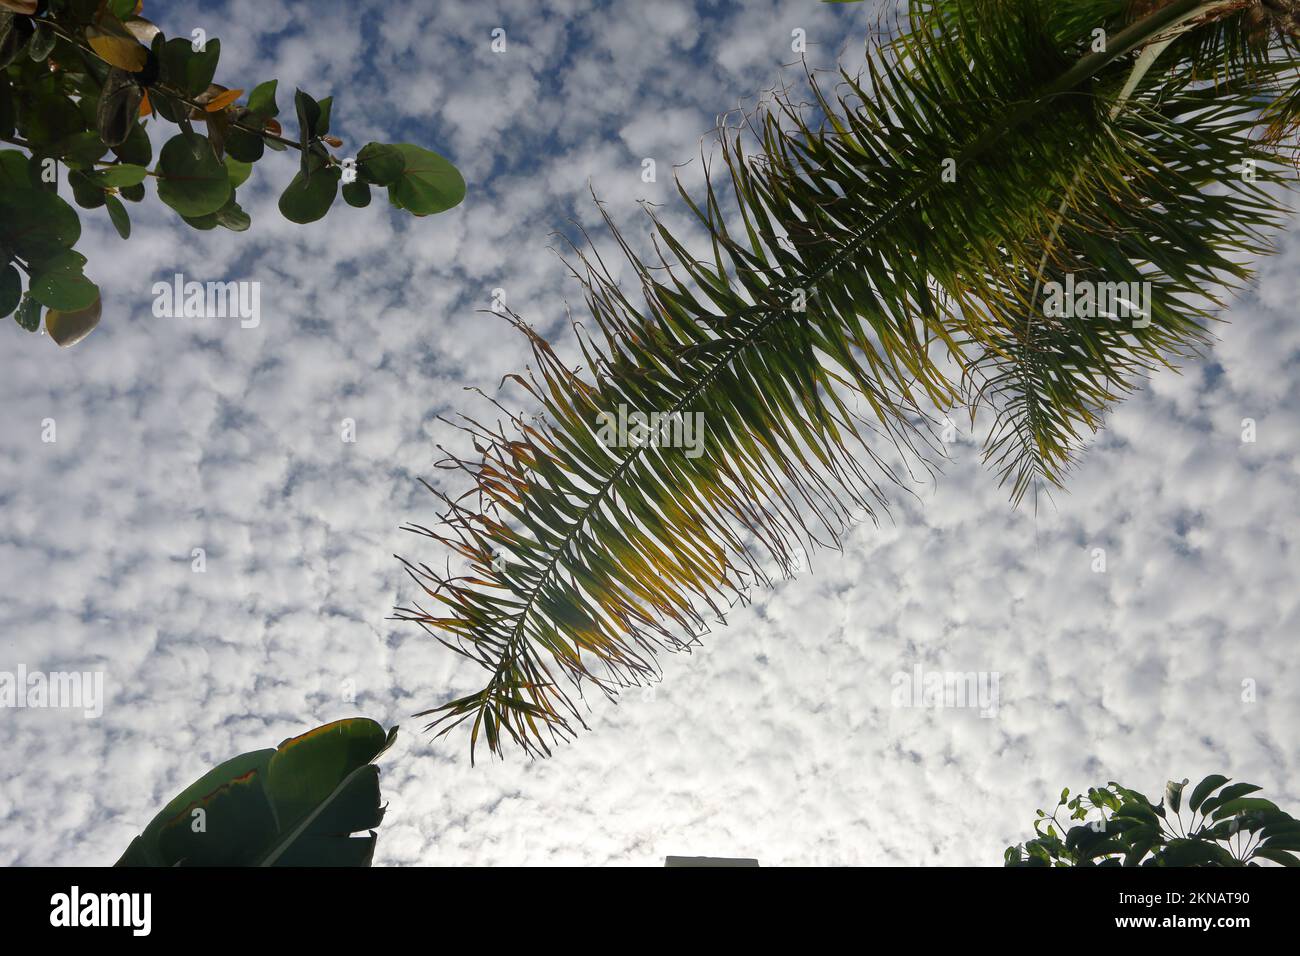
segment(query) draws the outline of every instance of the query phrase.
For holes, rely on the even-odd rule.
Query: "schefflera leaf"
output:
[[[398,728],[385,732],[375,720],[350,718],[327,724],[285,741],[276,748],[245,753],[215,767],[167,804],[133,841],[116,865],[126,866],[369,866],[385,809],[380,803],[379,772],[373,761],[393,744]],[[367,837],[350,836],[368,830]]]

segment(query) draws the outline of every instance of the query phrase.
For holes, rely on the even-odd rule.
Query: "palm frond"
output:
[[[996,409],[989,455],[1016,498],[1037,476],[1059,482],[1078,438],[1146,371],[1200,344],[1217,285],[1245,277],[1244,259],[1264,252],[1280,211],[1267,192],[1281,177],[1272,144],[1251,139],[1253,111],[1273,93],[1282,61],[1236,61],[1222,52],[1212,86],[1195,78],[1210,66],[1203,48],[1170,44],[1156,73],[1127,95],[1133,107],[1114,111],[1139,48],[1202,5],[1175,0],[1133,22],[1117,0],[1062,5],[1045,0],[945,0],[913,7],[907,32],[874,48],[863,76],[840,74],[833,93],[809,76],[810,107],[783,95],[720,137],[721,174],[684,202],[711,241],[710,257],[700,260],[677,234],[653,219],[656,256],[644,260],[605,218],[634,281],[620,285],[592,246],[578,248],[572,265],[591,319],[576,329],[586,371],[572,369],[516,314],[509,319],[531,342],[535,366],[512,380],[543,408],[539,421],[499,406],[496,424],[464,420],[480,458],[442,463],[473,483],[458,499],[434,490],[447,508],[436,527],[410,526],[451,550],[458,568],[405,563],[428,600],[397,611],[489,672],[484,688],[424,713],[442,734],[467,721],[497,755],[509,739],[536,756],[583,724],[582,694],[589,685],[607,696],[657,676],[656,652],[690,647],[734,604],[791,567],[796,548],[835,547],[851,522],[881,513],[889,486],[905,486],[902,469],[927,466],[927,411],[973,401]],[[1088,281],[1152,281],[1150,324],[1139,329],[1041,315],[1040,289],[1069,273]],[[707,431],[697,456],[640,431],[631,442],[610,441],[609,422],[628,413],[701,416]],[[1256,180],[1224,182],[1230,160],[1258,159]],[[1105,51],[1090,49],[1088,23],[1110,29]]]

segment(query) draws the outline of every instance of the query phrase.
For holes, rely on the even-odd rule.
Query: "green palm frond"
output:
[[[484,688],[425,713],[442,734],[465,722],[498,755],[507,739],[538,755],[582,724],[584,687],[607,695],[657,677],[656,652],[690,647],[754,587],[791,570],[795,548],[835,547],[850,523],[879,513],[904,469],[927,466],[927,412],[991,405],[995,420],[987,454],[1016,499],[1039,478],[1059,483],[1079,442],[1142,374],[1199,346],[1220,288],[1246,279],[1249,260],[1265,251],[1283,212],[1270,193],[1284,179],[1274,143],[1254,135],[1260,109],[1276,99],[1289,57],[1173,38],[1153,67],[1134,72],[1135,54],[1176,27],[1219,29],[1202,3],[1174,0],[1132,22],[1127,3],[1030,0],[944,0],[913,7],[907,32],[873,49],[863,76],[840,75],[833,94],[810,76],[811,107],[782,96],[720,137],[722,174],[684,202],[711,241],[709,258],[700,260],[664,223],[652,221],[657,257],[645,261],[605,219],[634,280],[620,284],[597,252],[578,248],[572,265],[591,319],[576,331],[586,371],[571,369],[518,315],[509,318],[531,343],[536,366],[511,379],[544,408],[537,421],[500,406],[497,424],[465,420],[481,458],[443,462],[473,483],[458,499],[435,491],[447,508],[436,527],[410,526],[452,550],[458,569],[405,563],[428,600],[397,611],[488,671]],[[1043,315],[1043,289],[1072,275],[1079,281],[1152,282],[1148,325]],[[697,456],[651,439],[619,444],[601,431],[619,411],[701,417],[707,433]],[[1097,24],[1108,30],[1103,52],[1089,42]],[[1233,172],[1248,158],[1258,166],[1250,179]]]

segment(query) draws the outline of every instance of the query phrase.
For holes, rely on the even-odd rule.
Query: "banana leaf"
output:
[[[132,842],[116,866],[330,866],[369,867],[386,807],[380,805],[379,770],[372,762],[393,744],[398,728],[385,732],[377,722],[363,717],[332,722],[280,743],[278,747],[241,754],[212,769],[167,804]],[[367,836],[351,836],[369,830]]]

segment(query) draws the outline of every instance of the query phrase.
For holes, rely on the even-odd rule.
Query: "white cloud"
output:
[[[693,655],[664,659],[665,682],[614,707],[595,702],[586,732],[547,762],[468,765],[462,737],[431,744],[409,715],[470,688],[479,676],[416,629],[384,620],[392,607],[416,596],[391,553],[438,558],[399,525],[432,521],[436,508],[416,477],[450,487],[435,446],[460,441],[434,415],[481,410],[462,386],[487,389],[529,360],[523,343],[483,309],[497,286],[529,321],[554,330],[577,292],[547,244],[569,215],[593,225],[589,181],[637,234],[635,198],[671,201],[667,168],[691,160],[714,117],[775,81],[793,26],[804,25],[822,65],[865,26],[864,12],[789,1],[714,17],[716,4],[486,4],[391,4],[346,16],[293,5],[235,2],[212,21],[235,75],[280,78],[283,109],[295,84],[338,99],[339,134],[436,143],[467,171],[472,190],[463,208],[422,221],[395,219],[381,201],[362,211],[340,208],[314,228],[284,223],[273,206],[292,171],[291,157],[268,155],[242,194],[256,221],[246,236],[176,227],[150,197],[127,244],[88,211],[86,250],[110,301],[103,327],[70,353],[4,325],[10,371],[0,382],[1,666],[103,668],[111,702],[97,722],[57,710],[2,713],[0,794],[0,863],[110,863],[162,803],[216,762],[354,712],[403,725],[397,749],[382,762],[389,815],[378,844],[381,863],[657,863],[666,853],[756,856],[766,862],[995,863],[1058,790],[1116,779],[1142,790],[1217,770],[1257,782],[1283,803],[1300,804],[1295,737],[1296,509],[1300,334],[1293,320],[1300,231],[1265,270],[1260,292],[1235,308],[1207,362],[1159,376],[1115,415],[1056,504],[1013,512],[968,443],[936,487],[850,535],[843,555],[814,555],[815,572],[763,594]],[[157,320],[149,312],[151,282],[174,273],[263,282],[263,323],[253,330],[230,320]],[[891,706],[891,677],[913,668],[1000,672],[999,716]],[[492,61],[486,35],[499,22],[509,29],[512,51]],[[662,156],[657,196],[639,178],[642,155]],[[200,20],[195,5],[159,17],[175,33]],[[1241,444],[1243,417],[1258,421],[1258,442]],[[45,417],[58,421],[58,443],[39,441]],[[1092,548],[1106,548],[1107,572],[1091,571]],[[194,547],[207,549],[207,572],[191,572]],[[1241,681],[1257,681],[1258,702],[1242,703]],[[357,442],[340,440],[341,419],[356,420]],[[339,697],[347,679],[358,687],[355,706]],[[260,51],[239,38],[261,32]]]

